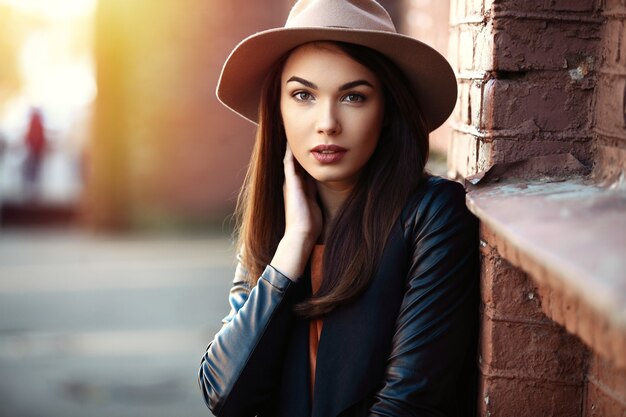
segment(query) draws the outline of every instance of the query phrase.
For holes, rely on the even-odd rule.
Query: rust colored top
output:
[[[323,325],[323,319],[313,319],[310,321],[309,336],[309,348],[310,374],[310,382],[311,398],[313,398],[313,393],[315,380],[315,376],[317,353],[320,338]],[[312,294],[315,294],[320,288],[322,281],[322,271],[323,263],[324,245],[315,245],[311,255],[310,263]]]

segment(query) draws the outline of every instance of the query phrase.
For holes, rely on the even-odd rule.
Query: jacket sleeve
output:
[[[451,181],[446,181],[435,186],[433,191],[426,194],[404,222],[410,252],[412,256],[405,293],[398,316],[391,352],[388,362],[383,387],[375,394],[369,416],[454,416],[467,413],[455,398],[461,372],[468,360],[475,367],[473,355],[478,311],[478,239],[477,219],[466,209],[464,189],[461,185]]]
[[[283,342],[291,320],[290,295],[293,291],[294,283],[271,266],[267,266],[254,288],[250,289],[244,279],[245,272],[239,264],[229,296],[231,311],[222,321],[223,326],[210,343],[201,361],[198,380],[207,405],[216,416],[255,416],[270,397],[276,386],[278,371],[283,355]]]

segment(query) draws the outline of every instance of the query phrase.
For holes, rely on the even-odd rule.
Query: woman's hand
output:
[[[283,186],[283,190],[285,206],[285,235],[290,235],[300,236],[314,244],[317,240],[322,228],[322,212],[316,200],[316,189],[314,180],[308,175],[303,170],[296,161],[288,144],[284,159],[285,182]]]
[[[283,274],[293,280],[297,280],[302,274],[313,247],[322,229],[322,212],[316,200],[316,189],[314,181],[311,177],[301,172],[302,168],[298,165],[288,144],[284,160],[285,180],[283,188],[285,211],[285,233],[279,244],[271,265]]]

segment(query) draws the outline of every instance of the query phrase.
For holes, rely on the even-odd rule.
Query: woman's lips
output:
[[[316,160],[324,164],[336,162],[343,158],[348,149],[346,149],[336,145],[319,145],[314,148],[311,151]]]

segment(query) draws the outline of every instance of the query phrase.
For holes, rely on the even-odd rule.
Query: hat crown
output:
[[[285,24],[285,28],[310,27],[329,27],[392,32],[397,33],[391,18],[385,9],[378,2],[371,0],[299,0],[293,7]]]

